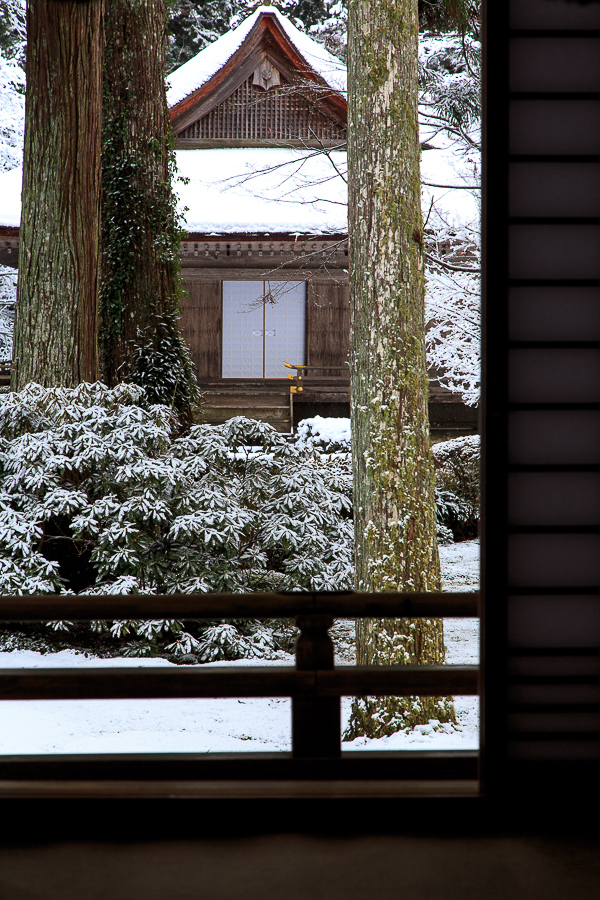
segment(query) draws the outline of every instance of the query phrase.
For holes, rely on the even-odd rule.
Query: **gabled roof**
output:
[[[253,72],[266,52],[290,81],[311,82],[317,90],[323,91],[329,106],[338,112],[336,118],[346,121],[346,66],[322,46],[295,27],[293,23],[272,6],[261,6],[237,27],[211,44],[182,66],[169,75],[167,97],[175,132],[185,127],[190,121],[206,114],[229,95]]]

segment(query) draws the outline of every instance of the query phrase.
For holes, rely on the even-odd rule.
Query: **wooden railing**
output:
[[[347,696],[446,696],[479,694],[479,667],[447,665],[351,666],[334,667],[334,647],[328,631],[336,617],[370,617],[401,618],[478,617],[478,593],[416,594],[385,593],[379,594],[313,592],[309,593],[94,596],[17,596],[0,598],[0,622],[176,618],[182,620],[294,617],[299,630],[296,646],[296,666],[244,667],[193,666],[128,668],[0,669],[0,700],[62,699],[284,697],[292,698],[292,753],[260,754],[137,754],[0,758],[0,788],[27,779],[131,779],[144,780],[146,787],[157,778],[204,780],[204,784],[224,779],[251,784],[257,779],[363,779],[370,767],[370,779],[475,779],[477,768],[477,753],[386,753],[373,772],[374,753],[341,752],[340,697]]]
[[[294,382],[290,387],[290,394],[299,393],[304,391],[303,383],[304,379],[303,372],[318,371],[339,371],[349,376],[349,368],[347,364],[342,366],[330,365],[311,366],[307,365],[296,365],[290,364],[284,361],[284,367],[297,371],[295,375],[288,374],[287,378]],[[330,381],[339,380],[336,378],[329,378]],[[328,380],[325,376],[322,380]]]

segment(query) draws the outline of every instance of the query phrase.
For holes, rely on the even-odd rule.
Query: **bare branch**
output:
[[[443,267],[452,271],[471,273],[477,274],[481,271],[479,267],[462,267],[451,265],[438,258],[426,253],[425,256],[428,261],[432,263]]]

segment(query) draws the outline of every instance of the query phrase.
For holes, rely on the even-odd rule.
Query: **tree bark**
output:
[[[97,315],[100,164],[101,50],[102,0],[29,0],[27,8],[27,73],[22,206],[19,247],[19,273],[15,333],[13,391],[33,381],[46,385],[70,386],[97,379],[96,319]]]
[[[184,419],[189,419],[195,394],[195,381],[189,354],[178,327],[180,282],[178,254],[180,231],[177,225],[171,179],[174,160],[164,80],[167,33],[167,9],[165,0],[111,0],[106,9],[104,57],[102,159],[102,263],[100,301],[101,321],[100,334],[101,376],[110,385],[129,379],[143,385],[150,401],[172,404]]]
[[[439,591],[441,584],[436,532],[433,459],[431,455],[427,404],[428,388],[425,353],[424,288],[424,252],[420,194],[420,150],[417,101],[418,20],[416,0],[351,0],[349,7],[349,226],[352,322],[352,431],[357,589],[363,591]],[[357,622],[357,664],[441,663],[445,657],[442,620],[367,620]],[[437,719],[441,722],[454,721],[453,704],[441,698],[360,698],[354,704],[348,739],[362,734],[378,736]]]

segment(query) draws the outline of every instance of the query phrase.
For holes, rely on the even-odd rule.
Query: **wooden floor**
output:
[[[235,379],[204,381],[200,382],[200,389],[204,397],[202,408],[202,418],[209,424],[221,424],[231,417],[242,415],[267,422],[281,432],[290,432],[293,425],[303,418],[316,415],[350,416],[350,379],[332,376],[314,377],[304,377],[300,384],[287,379]],[[478,418],[477,410],[466,406],[461,400],[446,389],[432,383],[430,387],[429,405],[431,430],[438,440],[463,434],[471,434],[477,432]],[[295,385],[303,389],[290,395],[290,386]]]

